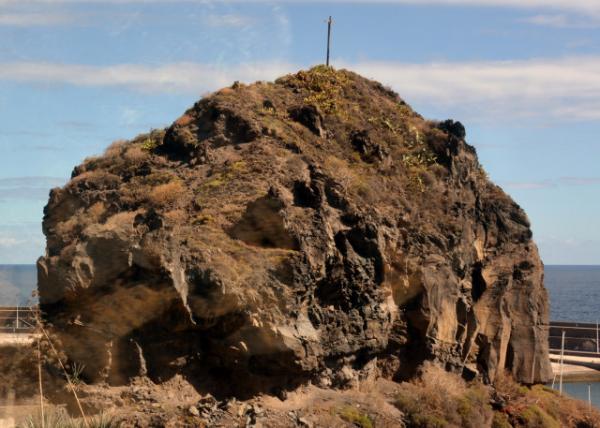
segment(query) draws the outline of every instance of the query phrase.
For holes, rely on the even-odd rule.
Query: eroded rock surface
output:
[[[224,395],[283,391],[310,379],[322,385],[343,386],[362,376],[384,376],[398,380],[411,377],[422,362],[431,360],[453,371],[490,381],[505,367],[524,383],[543,382],[551,376],[547,352],[548,299],[543,284],[543,270],[525,212],[487,178],[459,122],[426,122],[390,90],[350,72],[318,68],[281,78],[274,83],[236,84],[199,101],[169,128],[112,145],[103,156],[85,160],[64,188],[53,190],[43,219],[48,252],[38,261],[40,304],[70,359],[84,365],[87,380],[123,384],[134,376],[145,375],[160,383],[180,373],[201,389]]]

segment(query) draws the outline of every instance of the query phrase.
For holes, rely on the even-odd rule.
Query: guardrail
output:
[[[25,333],[31,332],[35,329],[36,321],[36,308],[26,307],[0,307],[0,332]]]
[[[564,355],[583,356],[593,358],[600,358],[600,325],[592,323],[568,322],[551,322],[549,332],[549,345],[551,353],[558,353],[561,351],[563,331],[565,332],[564,345]]]

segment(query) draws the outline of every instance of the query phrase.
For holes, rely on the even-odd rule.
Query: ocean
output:
[[[0,306],[7,306],[28,305],[37,301],[32,295],[37,285],[37,273],[35,265],[0,265]]]
[[[550,319],[554,321],[577,321],[594,323],[600,319],[600,266],[562,266],[552,265],[545,267],[545,284],[549,294],[550,302]],[[564,383],[564,390],[567,394],[585,401],[588,401],[588,383]],[[600,409],[600,383],[591,383],[591,397],[593,405]]]
[[[600,319],[600,266],[565,266],[551,265],[545,267],[545,285],[548,290],[550,299],[550,319],[554,321],[577,321],[594,323]]]

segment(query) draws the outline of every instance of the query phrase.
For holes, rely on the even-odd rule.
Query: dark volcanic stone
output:
[[[158,383],[178,374],[217,396],[247,395],[262,391],[285,391],[308,379],[331,385],[350,386],[366,367],[396,379],[409,378],[428,359],[465,376],[491,381],[505,368],[522,382],[545,382],[550,376],[547,339],[548,301],[542,281],[543,269],[524,211],[485,176],[459,122],[431,123],[412,111],[398,96],[351,72],[318,68],[267,83],[226,88],[197,103],[170,127],[109,148],[104,156],[86,161],[64,188],[53,190],[43,219],[48,253],[38,261],[40,304],[70,359],[85,366],[83,376],[90,381],[126,382],[132,377],[145,374]]]

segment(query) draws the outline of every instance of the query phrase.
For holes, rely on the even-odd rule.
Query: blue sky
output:
[[[324,61],[325,18],[334,15],[333,65],[349,68],[390,85],[421,114],[432,119],[454,118],[463,122],[486,170],[528,212],[542,257],[546,264],[600,264],[600,167],[600,2],[596,0],[485,0],[276,1],[0,0],[0,263],[33,263],[45,248],[40,223],[49,188],[64,184],[75,166],[86,157],[101,153],[109,143],[169,124],[202,95],[236,81],[268,80]]]

